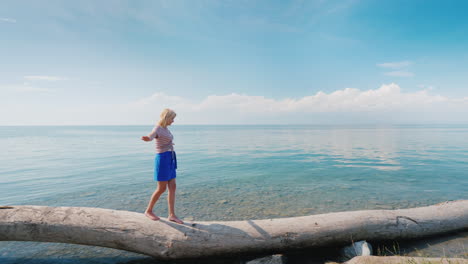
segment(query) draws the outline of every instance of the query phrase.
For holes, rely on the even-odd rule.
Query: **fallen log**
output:
[[[424,207],[394,210],[372,210],[341,212],[299,217],[257,220],[215,222],[194,222],[181,225],[162,219],[158,221],[151,221],[141,213],[97,208],[73,207],[23,206],[0,207],[0,241],[30,241],[67,243],[89,245],[120,249],[145,254],[161,259],[173,259],[207,257],[224,255],[261,254],[269,254],[304,248],[345,244],[352,241],[366,240],[408,239],[468,229],[468,200],[461,200]]]

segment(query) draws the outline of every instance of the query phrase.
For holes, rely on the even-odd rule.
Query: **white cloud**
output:
[[[409,66],[413,63],[410,61],[402,61],[398,62],[390,62],[377,64],[377,66],[385,68],[398,69],[404,68]]]
[[[468,122],[468,117],[463,113],[468,113],[468,97],[458,98],[449,98],[441,95],[431,94],[429,90],[425,89],[414,92],[404,92],[397,84],[391,83],[372,90],[362,90],[354,88],[347,88],[329,93],[322,92],[296,99],[289,98],[275,99],[262,96],[254,96],[243,94],[211,95],[201,100],[194,100],[187,97],[173,96],[158,92],[148,97],[123,104],[91,105],[83,105],[72,108],[59,108],[52,110],[45,110],[45,106],[30,106],[31,110],[24,109],[29,115],[3,119],[0,112],[0,120],[11,120],[22,124],[26,124],[47,118],[47,124],[68,125],[110,125],[127,124],[132,125],[151,124],[156,122],[162,109],[168,107],[173,109],[179,114],[175,123],[186,124],[283,124],[316,123],[334,124],[359,122],[363,123],[447,123]],[[54,109],[53,104],[46,109]],[[36,113],[38,119],[33,119]]]
[[[426,90],[421,90],[414,93],[403,93],[397,84],[392,83],[388,85],[383,85],[377,89],[364,91],[353,88],[347,88],[330,93],[318,92],[314,95],[308,96],[298,99],[292,99],[288,98],[280,100],[276,100],[260,96],[254,96],[234,94],[219,96],[214,95],[208,97],[199,103],[191,103],[192,111],[221,110],[227,110],[250,113],[292,113],[296,112],[307,113],[340,112],[358,112],[380,110],[400,110],[418,107],[436,102],[450,101],[446,97],[428,94]]]
[[[405,69],[408,67],[413,63],[410,61],[401,61],[399,62],[390,62],[378,64],[376,65],[383,68],[394,69],[394,71],[386,72],[383,74],[387,76],[400,77],[413,77],[414,73],[407,70]]]
[[[37,80],[52,81],[56,81],[67,80],[67,78],[55,76],[45,76],[33,75],[31,76],[24,76],[24,79],[31,80]]]
[[[22,83],[24,84],[14,85],[0,85],[0,91],[9,92],[22,92],[20,93],[27,92],[49,92],[53,91],[51,89],[34,86],[27,82]]]
[[[0,17],[0,22],[12,23],[16,23],[17,21],[14,19],[10,18],[6,18]]]
[[[414,75],[414,73],[406,71],[393,71],[389,72],[385,72],[384,75],[398,77],[413,77]]]
[[[350,116],[363,120],[371,116],[368,121],[371,122],[392,116],[389,120],[395,120],[402,119],[397,116],[406,113],[437,111],[454,107],[468,108],[466,100],[452,99],[442,96],[429,94],[428,89],[410,93],[404,93],[397,84],[383,85],[379,88],[365,91],[353,88],[347,88],[330,93],[318,92],[314,95],[304,97],[297,99],[286,98],[278,100],[261,96],[252,96],[244,94],[211,95],[200,101],[194,101],[187,98],[167,95],[163,93],[156,93],[149,97],[125,105],[115,106],[121,111],[130,116],[146,116],[147,120],[157,118],[158,112],[165,107],[174,108],[179,114],[179,120],[183,123],[275,123],[301,122],[305,122],[311,115],[315,117],[337,114],[336,122],[343,122]],[[133,118],[137,124],[145,123],[144,119]],[[412,116],[417,120],[417,115]]]

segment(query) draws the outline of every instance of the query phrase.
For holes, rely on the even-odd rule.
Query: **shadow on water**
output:
[[[116,256],[102,257],[94,256],[86,257],[82,256],[64,257],[55,254],[52,256],[35,257],[33,256],[29,257],[25,256],[17,257],[0,257],[0,263],[3,264],[79,264],[83,263],[90,264],[159,264],[187,264],[192,263],[215,264],[239,264],[245,262],[245,258],[235,257],[225,257],[203,258],[192,259],[172,260],[168,260],[168,261],[156,259],[148,256],[136,254],[131,257]]]

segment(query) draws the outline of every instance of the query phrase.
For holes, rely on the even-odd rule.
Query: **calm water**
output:
[[[178,178],[177,215],[187,220],[232,220],[295,216],[347,210],[404,208],[433,204],[447,200],[468,199],[468,126],[224,126],[175,126],[171,128],[175,138],[175,146],[178,156]],[[92,127],[80,126],[76,127],[0,127],[0,201],[0,205],[17,205],[26,204],[56,206],[81,206],[119,209],[142,212],[156,184],[152,179],[154,143],[143,142],[138,138],[149,133],[152,126],[132,126]],[[0,242],[0,259],[7,263],[119,263],[145,258],[140,255],[116,250],[84,246],[22,242]],[[167,215],[166,202],[164,198],[156,207],[156,214]],[[450,245],[452,250],[458,245]]]

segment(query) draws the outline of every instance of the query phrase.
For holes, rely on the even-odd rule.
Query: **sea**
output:
[[[308,215],[342,211],[408,208],[435,204],[446,201],[468,199],[468,125],[175,125],[169,127],[173,135],[178,162],[177,179],[176,214],[183,220],[194,221],[265,219]],[[157,184],[153,179],[155,142],[144,142],[140,138],[153,130],[151,126],[0,126],[0,205],[84,206],[143,212]],[[27,242],[1,242],[0,243],[0,264],[23,263],[161,263],[143,255],[109,248],[53,243]],[[410,255],[468,257],[468,232],[453,237],[427,241],[408,251]],[[163,195],[154,208],[157,215],[167,217],[167,198]]]

